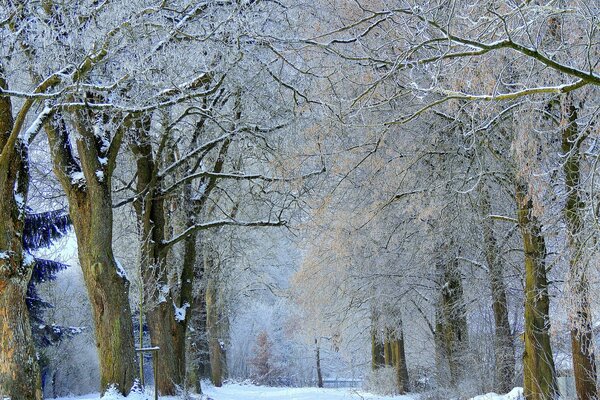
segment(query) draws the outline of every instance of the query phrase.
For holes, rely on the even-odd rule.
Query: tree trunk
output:
[[[155,389],[162,395],[175,395],[179,387],[183,386],[185,375],[185,332],[181,335],[178,318],[185,320],[185,315],[175,315],[175,300],[173,296],[173,288],[169,286],[167,256],[168,250],[162,246],[165,239],[166,222],[164,198],[160,192],[160,180],[158,176],[158,169],[148,133],[150,128],[150,118],[146,117],[135,122],[136,140],[129,145],[135,155],[137,176],[136,187],[138,193],[144,193],[133,203],[136,210],[141,248],[141,263],[140,267],[144,286],[152,295],[144,301],[147,305],[147,320],[152,346],[159,347],[160,353],[154,366],[158,371]],[[181,312],[186,313],[187,307],[177,308]],[[179,347],[178,339],[182,340],[183,349]]]
[[[515,349],[509,320],[507,299],[503,273],[504,267],[498,257],[499,251],[493,229],[493,223],[490,217],[491,211],[489,193],[483,182],[480,192],[480,203],[485,254],[487,263],[492,297],[492,307],[494,315],[495,329],[494,347],[495,351],[495,388],[500,393],[506,393],[512,390],[515,371]]]
[[[205,290],[204,285],[200,285],[200,288],[194,296],[192,304],[193,312],[191,321],[193,332],[191,336],[190,347],[191,352],[189,372],[190,376],[189,381],[195,383],[197,393],[201,393],[201,380],[210,378],[210,364],[209,353],[206,330],[206,317]],[[200,268],[195,268],[195,281],[202,282],[204,278],[204,261],[199,263]],[[186,248],[193,247],[195,252],[196,237],[194,236],[186,239]],[[188,251],[184,257],[184,265],[186,262]]]
[[[214,272],[215,274],[214,261],[208,253],[208,249],[204,249],[205,268],[205,272],[208,276],[206,283],[206,292],[205,296],[206,308],[207,335],[211,370],[211,381],[215,387],[221,387],[223,382],[222,350],[219,335],[218,320],[217,289],[215,285]]]
[[[527,400],[554,400],[558,395],[556,376],[550,341],[549,301],[545,262],[546,249],[540,222],[533,213],[533,202],[527,190],[527,184],[522,181],[517,181],[516,188],[516,197],[518,221],[522,235],[525,255],[525,327],[524,338],[525,346],[523,358],[524,378],[524,395]]]
[[[129,392],[137,376],[133,335],[133,324],[129,301],[129,282],[123,272],[122,267],[117,265],[112,250],[112,205],[109,187],[94,187],[90,185],[89,191],[72,191],[69,197],[70,213],[77,239],[79,258],[92,309],[100,367],[100,385],[102,393],[113,384],[125,395]]]
[[[439,304],[436,316],[436,333],[442,365],[447,365],[447,374],[441,371],[440,377],[446,377],[447,381],[452,387],[456,387],[460,382],[465,371],[465,360],[468,343],[468,332],[465,305],[463,295],[462,281],[457,258],[453,256],[450,261],[438,260],[438,273],[441,279]],[[447,247],[445,253],[451,248],[452,243],[441,247]]]
[[[384,351],[384,347],[382,342],[378,336],[377,332],[378,318],[377,314],[373,311],[371,314],[371,366],[373,371],[379,368],[385,364]]]
[[[448,367],[448,373],[449,383],[452,387],[456,387],[462,379],[465,371],[465,359],[468,342],[467,317],[463,295],[462,281],[457,258],[453,256],[450,261],[440,261],[442,284],[440,288],[440,305],[438,315],[437,330],[436,335],[439,335],[440,344],[442,347],[442,353],[446,360]],[[452,242],[447,249],[451,249]]]
[[[583,247],[580,236],[583,229],[583,211],[584,205],[580,195],[580,146],[585,136],[580,134],[577,125],[577,112],[571,96],[567,96],[563,108],[563,117],[567,122],[566,127],[562,133],[562,150],[566,158],[563,167],[567,197],[563,212],[566,221],[567,231],[567,240],[570,256],[569,284],[574,310],[571,311],[574,316],[571,321],[571,336],[574,376],[577,395],[580,400],[591,400],[597,398],[597,390],[596,383],[597,375],[594,351],[594,345],[589,295],[589,286],[586,261],[582,259]]]
[[[0,276],[0,398],[31,400],[37,400],[42,399],[41,382],[31,331],[27,309],[25,303],[25,297],[28,281],[26,274],[25,276],[6,279]],[[7,264],[0,264],[0,268],[5,268]]]
[[[53,121],[45,125],[51,151],[54,171],[67,195],[70,214],[77,241],[79,259],[91,306],[94,323],[97,348],[100,365],[100,389],[102,393],[111,386],[116,386],[121,393],[128,394],[137,376],[133,335],[133,324],[129,301],[129,283],[122,269],[116,262],[112,249],[113,229],[112,193],[111,176],[115,166],[116,155],[125,127],[121,127],[112,139],[111,147],[107,150],[89,125],[98,118],[82,113],[74,115],[79,135],[75,138],[79,156],[76,157],[71,146],[70,129],[62,116],[58,112]],[[109,160],[105,165],[100,162],[102,156]],[[108,140],[108,132],[103,139]]]
[[[384,366],[389,367],[393,365],[393,360],[392,362],[393,355],[392,351],[391,340],[388,329],[386,327],[384,340],[383,344],[384,360]]]
[[[396,337],[393,342],[392,347],[393,345],[394,359],[395,361],[394,365],[396,370],[396,380],[399,394],[404,394],[410,390],[409,383],[409,379],[405,351],[405,347],[402,324],[401,323],[396,332]]]
[[[320,349],[318,341],[319,340],[315,338],[316,363],[317,381],[317,387],[319,388],[323,388],[323,380],[321,366]]]
[[[29,317],[25,301],[27,288],[34,265],[24,265],[22,238],[29,179],[27,148],[18,141],[14,147],[5,148],[12,145],[7,141],[14,127],[10,97],[0,97],[0,271],[0,398],[11,398],[15,400],[38,400],[42,398],[41,379],[33,342]],[[3,67],[0,63],[0,88],[7,89],[7,84],[3,76]]]

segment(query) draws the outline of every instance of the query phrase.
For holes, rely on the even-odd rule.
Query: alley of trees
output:
[[[222,0],[0,0],[0,398],[31,400],[112,389],[125,395],[152,384],[162,396],[202,391],[203,380],[219,387],[228,379],[271,385],[319,385],[333,376],[359,381],[370,391],[391,394],[425,392],[433,398],[465,398],[492,391],[504,394],[521,385],[526,400],[553,400],[565,395],[561,382],[574,382],[574,396],[581,400],[599,397],[597,372],[600,206],[599,164],[600,4],[597,0],[330,0],[324,1]],[[159,348],[154,362],[135,349]],[[151,370],[161,371],[154,383]]]

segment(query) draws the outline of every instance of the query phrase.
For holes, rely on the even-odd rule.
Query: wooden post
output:
[[[156,384],[158,376],[158,351],[161,349],[158,347],[150,347],[146,348],[137,348],[135,352],[140,353],[140,357],[143,357],[143,354],[147,352],[152,353],[153,353],[153,359],[154,381],[154,400],[158,400],[158,389],[156,386]],[[143,377],[140,378],[143,379]]]

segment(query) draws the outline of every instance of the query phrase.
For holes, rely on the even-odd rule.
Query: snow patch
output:
[[[34,256],[32,255],[28,252],[24,252],[23,255],[23,265],[26,266],[31,266],[34,264],[35,260]]]
[[[120,262],[115,258],[116,269],[118,276],[126,280],[128,280],[126,272]]]
[[[103,182],[104,180],[104,172],[100,170],[98,170],[95,172],[96,176],[97,177],[99,182]]]
[[[494,393],[489,393],[482,395],[477,396],[472,398],[471,400],[518,400],[523,399],[523,388],[519,387],[514,387],[509,393],[502,395]]]
[[[42,127],[44,123],[53,110],[51,107],[46,106],[25,132],[20,137],[22,141],[26,144],[28,143],[30,139],[33,135],[37,134]]]
[[[176,321],[180,322],[185,320],[186,316],[186,309],[191,306],[187,302],[182,305],[182,307],[178,307],[174,304],[173,304],[175,312],[175,317]]]
[[[166,302],[166,297],[169,292],[170,287],[166,284],[160,286],[159,291],[158,302],[159,304],[165,302]]]
[[[85,179],[84,175],[82,171],[79,171],[71,173],[70,178],[71,176],[71,183],[74,185],[83,186],[85,183]]]
[[[25,202],[23,195],[20,193],[15,193],[14,197],[17,204],[21,209],[24,206]]]

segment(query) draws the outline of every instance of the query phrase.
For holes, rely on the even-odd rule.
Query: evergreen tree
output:
[[[71,222],[67,212],[60,210],[38,213],[34,213],[29,207],[26,214],[24,231],[23,235],[24,263],[29,265],[33,264],[33,272],[27,288],[26,301],[35,345],[39,355],[43,387],[48,367],[48,363],[42,349],[58,343],[64,339],[72,337],[83,330],[78,327],[65,327],[54,324],[48,324],[43,317],[46,310],[54,306],[42,298],[37,289],[38,284],[55,280],[57,273],[67,268],[67,265],[56,261],[35,257],[31,253],[39,249],[50,247],[54,241],[64,236],[70,230]]]

